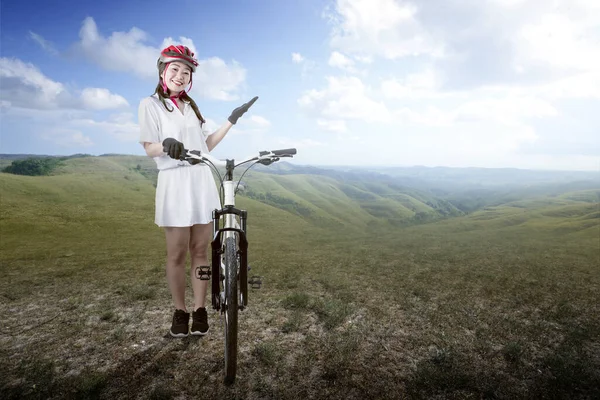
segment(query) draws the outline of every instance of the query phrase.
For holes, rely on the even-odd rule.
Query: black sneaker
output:
[[[189,320],[190,314],[180,309],[176,309],[173,316],[172,325],[170,331],[170,335],[178,338],[187,337],[189,333]]]
[[[204,335],[208,333],[209,329],[208,318],[206,308],[202,307],[203,308],[199,308],[192,313],[192,322],[191,335]]]

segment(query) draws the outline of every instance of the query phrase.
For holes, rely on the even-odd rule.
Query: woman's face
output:
[[[182,63],[178,62],[171,62],[167,67],[165,72],[163,76],[165,82],[170,93],[178,93],[185,89],[189,85],[191,77],[191,69],[186,65]]]

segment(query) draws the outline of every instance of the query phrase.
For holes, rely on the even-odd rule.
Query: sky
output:
[[[211,132],[223,124],[233,109],[257,95],[259,99],[211,153],[218,158],[244,158],[260,151],[293,147],[299,151],[292,162],[303,165],[434,166],[600,171],[600,0],[269,0],[175,1],[133,0],[75,1],[3,0],[0,4],[0,153],[67,155],[81,153],[96,155],[110,153],[146,155],[139,142],[138,103],[154,92],[158,79],[156,62],[161,49],[172,43],[190,46],[200,61],[189,95],[197,102]]]

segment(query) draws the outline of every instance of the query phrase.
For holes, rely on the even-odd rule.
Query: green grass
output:
[[[361,210],[360,201],[350,199],[336,180],[303,175],[270,176],[259,172],[248,179],[249,186],[306,204],[339,224],[326,228],[320,220],[242,196],[237,205],[248,210],[251,273],[263,276],[262,289],[249,292],[249,307],[240,314],[239,378],[234,387],[223,386],[223,333],[219,314],[209,308],[210,335],[201,339],[174,340],[166,336],[173,308],[164,275],[164,234],[153,223],[154,178],[141,172],[153,160],[124,156],[70,159],[51,177],[28,177],[0,174],[0,270],[4,276],[0,283],[0,398],[293,398],[455,398],[593,398],[599,396],[600,378],[600,306],[599,238],[600,221],[593,191],[565,193],[499,205],[439,221],[396,228],[367,213],[356,213],[358,224],[352,224],[353,211]],[[404,193],[366,184],[360,189],[386,199],[407,200]],[[348,215],[328,213],[335,201]],[[187,290],[187,304],[191,307],[191,292]]]

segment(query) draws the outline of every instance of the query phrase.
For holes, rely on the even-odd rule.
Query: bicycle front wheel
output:
[[[225,241],[225,374],[225,383],[231,384],[235,381],[237,362],[237,352],[238,348],[237,344],[238,332],[238,266],[237,245],[234,237],[228,237]]]

